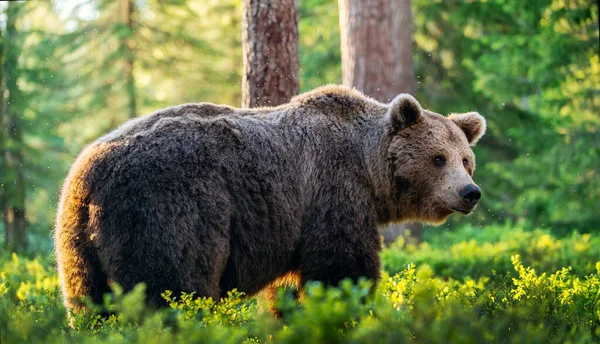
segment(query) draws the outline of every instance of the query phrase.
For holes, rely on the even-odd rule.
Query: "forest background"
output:
[[[50,236],[56,209],[58,191],[70,165],[82,147],[130,118],[181,103],[206,101],[240,106],[242,99],[242,3],[234,0],[115,1],[94,0],[88,1],[38,1],[2,3],[0,22],[1,95],[0,112],[0,231],[7,234],[0,238],[0,244],[10,250],[45,254],[51,250]],[[479,111],[488,119],[488,131],[475,150],[478,159],[476,177],[485,194],[474,216],[452,218],[444,228],[451,229],[464,222],[479,226],[495,223],[547,228],[559,235],[600,230],[600,133],[600,72],[597,3],[588,1],[543,0],[527,1],[412,1],[412,37],[415,95],[424,107],[440,113]],[[328,83],[342,83],[338,2],[329,0],[303,0],[298,2],[299,76],[300,92]]]

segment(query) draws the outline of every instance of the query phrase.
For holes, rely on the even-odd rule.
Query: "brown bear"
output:
[[[376,281],[380,275],[378,224],[403,221],[442,222],[455,212],[470,213],[476,206],[482,193],[471,178],[475,168],[475,158],[471,148],[485,132],[485,119],[475,112],[446,117],[423,109],[411,95],[401,94],[388,104],[382,104],[353,89],[340,86],[326,86],[296,97],[288,104],[273,108],[241,109],[204,103],[168,108],[131,121],[93,143],[82,152],[71,168],[62,190],[54,235],[55,250],[66,307],[78,309],[83,296],[100,303],[112,280],[128,291],[140,282],[146,283],[149,302],[161,306],[161,291],[194,292],[198,295],[219,299],[234,287],[251,296],[279,279],[297,275],[302,283],[313,279],[333,286],[345,278],[357,279],[362,276]]]

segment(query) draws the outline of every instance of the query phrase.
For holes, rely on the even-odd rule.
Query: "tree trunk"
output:
[[[128,29],[127,36],[123,38],[121,43],[122,45],[124,57],[124,70],[126,89],[126,93],[128,100],[128,117],[133,118],[137,116],[136,90],[134,72],[134,51],[133,46],[134,24],[133,17],[135,10],[135,5],[134,0],[121,0],[121,21]]]
[[[415,93],[415,83],[412,58],[412,21],[410,0],[339,0],[343,83],[357,88],[366,94],[382,102],[387,102],[400,93]]]
[[[6,56],[3,73],[5,78],[6,91],[8,97],[4,109],[3,122],[5,123],[4,148],[5,155],[3,160],[5,167],[2,174],[2,205],[4,216],[4,222],[6,238],[6,244],[12,252],[24,250],[27,246],[25,208],[25,190],[23,158],[22,152],[23,148],[22,127],[21,118],[24,107],[22,95],[18,87],[17,81],[19,74],[18,67],[18,60],[21,50],[17,37],[16,21],[23,7],[22,3],[10,2],[6,12],[6,26],[5,49]]]
[[[1,171],[6,171],[7,166],[5,161],[6,151],[6,143],[8,134],[6,130],[7,126],[7,122],[4,110],[4,66],[0,66],[0,222],[2,225],[2,229],[4,232],[5,239],[4,241],[5,245],[8,245],[8,231],[5,230],[6,215],[5,210],[6,210],[4,198],[4,175]],[[4,47],[5,43],[2,30],[0,30],[0,61],[4,61]]]
[[[413,68],[412,53],[412,23],[411,4],[410,0],[339,0],[343,83],[355,87],[371,97],[383,102],[388,102],[400,93],[407,93],[414,94],[416,88]],[[420,241],[422,237],[422,225],[417,223],[409,223],[390,226],[382,231],[386,244],[393,242],[398,235],[410,236],[409,242]]]
[[[298,21],[297,0],[244,0],[242,24],[243,56],[242,107],[275,106],[288,102],[299,91]]]

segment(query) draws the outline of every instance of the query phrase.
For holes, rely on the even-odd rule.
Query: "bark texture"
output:
[[[243,5],[242,35],[243,41],[243,70],[242,93],[242,107],[274,106],[286,103],[299,91],[298,23],[297,0],[244,0]]]
[[[354,86],[368,95],[380,101],[387,102],[400,93],[415,93],[415,82],[412,58],[412,21],[410,0],[339,0],[343,83],[350,86]]]

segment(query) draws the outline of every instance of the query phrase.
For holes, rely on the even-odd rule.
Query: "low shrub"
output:
[[[386,249],[383,255],[384,266],[388,269],[375,289],[370,281],[361,280],[357,284],[345,280],[336,288],[328,288],[317,282],[308,284],[299,302],[289,289],[280,289],[276,306],[283,316],[278,319],[273,318],[256,298],[249,298],[234,290],[218,302],[190,294],[174,295],[167,290],[162,295],[171,307],[157,310],[144,307],[145,287],[139,284],[131,293],[124,293],[117,285],[104,300],[112,315],[105,317],[92,313],[74,315],[70,324],[62,303],[57,276],[49,258],[24,259],[15,255],[0,262],[0,343],[209,343],[317,342],[330,343],[427,342],[431,343],[532,342],[563,343],[591,343],[600,341],[600,258],[591,256],[596,250],[597,238],[578,234],[559,240],[542,231],[525,232],[516,229],[488,243],[475,237],[464,242],[460,240],[470,229],[448,234],[449,239],[409,247],[403,252],[398,247]],[[495,229],[486,229],[488,238],[496,235]]]
[[[537,271],[549,273],[569,266],[572,273],[582,276],[595,272],[595,262],[600,260],[600,237],[574,232],[569,236],[561,238],[554,237],[549,230],[536,229],[529,231],[508,226],[496,226],[480,228],[466,226],[454,232],[442,231],[428,236],[427,241],[417,245],[404,243],[402,238],[382,253],[382,260],[385,270],[392,274],[401,271],[411,262],[420,266],[424,264],[430,265],[438,276],[460,279],[488,276],[492,273],[516,275],[511,260],[511,256],[518,254],[525,265],[533,268]]]

